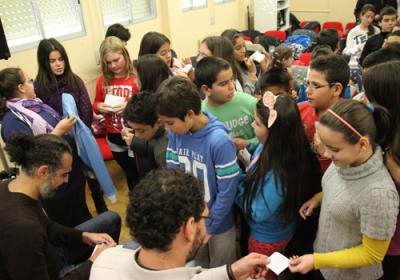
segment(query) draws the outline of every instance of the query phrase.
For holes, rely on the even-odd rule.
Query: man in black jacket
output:
[[[369,38],[365,44],[360,59],[359,63],[362,65],[364,58],[369,54],[383,47],[383,44],[388,35],[393,29],[396,23],[397,17],[397,11],[392,7],[386,7],[381,10],[379,17],[379,24],[381,28],[381,33],[375,35]]]

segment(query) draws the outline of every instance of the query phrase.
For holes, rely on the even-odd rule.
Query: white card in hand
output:
[[[265,55],[262,53],[258,51],[256,51],[249,57],[253,58],[253,60],[259,63],[264,59]]]
[[[287,258],[283,255],[277,252],[275,252],[269,257],[270,261],[270,263],[266,266],[270,269],[277,275],[278,275],[286,269],[289,265],[289,259]]]
[[[251,155],[247,149],[248,148],[245,148],[239,151],[242,158],[244,162],[245,166],[248,166],[249,162],[250,164]]]
[[[125,98],[120,96],[110,95],[112,94],[107,94],[105,98],[104,103],[111,106],[111,107],[115,107],[124,103],[125,102]]]

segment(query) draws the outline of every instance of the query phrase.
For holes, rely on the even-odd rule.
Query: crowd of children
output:
[[[196,59],[179,59],[171,47],[171,42],[163,33],[149,32],[142,37],[138,58],[132,61],[125,44],[130,38],[129,30],[118,24],[111,26],[100,46],[101,71],[96,84],[96,95],[92,104],[82,79],[73,72],[65,48],[55,39],[43,39],[37,48],[38,72],[34,82],[21,68],[7,68],[0,71],[0,116],[2,120],[1,135],[5,142],[13,141],[13,134],[20,132],[30,135],[53,134],[64,138],[69,145],[72,162],[69,180],[62,183],[57,192],[41,200],[47,215],[55,221],[66,226],[75,226],[91,218],[85,201],[84,186],[88,182],[98,214],[107,211],[100,184],[91,170],[81,162],[79,144],[74,140],[76,117],[64,116],[62,95],[69,92],[75,101],[80,119],[89,127],[93,124],[93,112],[104,116],[107,142],[115,160],[124,172],[130,190],[152,170],[164,167],[183,170],[197,177],[204,186],[204,200],[209,210],[206,222],[208,241],[195,255],[195,262],[206,269],[233,263],[238,258],[236,242],[240,239],[241,253],[256,252],[269,256],[276,252],[287,254],[292,279],[299,279],[303,273],[307,279],[400,279],[400,231],[399,208],[400,172],[400,82],[397,76],[400,71],[400,33],[396,29],[397,10],[392,7],[385,7],[377,11],[373,5],[367,3],[359,10],[359,24],[349,31],[345,45],[341,46],[337,30],[329,29],[316,34],[309,66],[292,67],[294,50],[284,44],[253,55],[249,55],[244,35],[236,29],[227,29],[219,36],[209,36],[201,41]],[[5,264],[0,253],[0,277]],[[278,279],[270,270],[265,279]],[[310,224],[310,220],[318,221],[318,229]],[[299,242],[306,235],[310,241]],[[379,26],[373,25],[376,18]]]

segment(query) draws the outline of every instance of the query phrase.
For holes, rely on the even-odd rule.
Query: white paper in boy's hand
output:
[[[249,57],[252,58],[253,58],[253,60],[258,62],[259,63],[264,59],[265,55],[262,53],[258,51],[256,51]]]
[[[105,98],[104,103],[111,106],[111,107],[115,107],[124,103],[125,102],[125,98],[120,96],[110,95],[112,94],[107,94]]]
[[[182,69],[181,71],[187,74],[188,74],[193,67],[191,64],[186,64]]]
[[[270,263],[266,266],[270,269],[277,275],[278,275],[286,269],[289,265],[289,259],[287,258],[283,255],[277,252],[275,252],[269,257],[270,261]]]

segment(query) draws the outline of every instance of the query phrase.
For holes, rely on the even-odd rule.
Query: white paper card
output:
[[[269,257],[270,261],[270,263],[266,266],[270,269],[277,275],[278,275],[286,269],[289,265],[289,259],[287,258],[283,255],[277,252],[275,252]]]
[[[120,105],[125,102],[125,98],[120,96],[110,95],[112,94],[107,94],[105,98],[104,103],[113,107]]]
[[[240,150],[240,154],[244,162],[245,166],[248,166],[249,162],[250,164],[251,155],[247,149],[248,148],[243,148],[245,149]]]
[[[265,55],[262,53],[258,51],[254,52],[250,57],[254,59],[253,60],[258,62],[259,63],[264,59]]]

